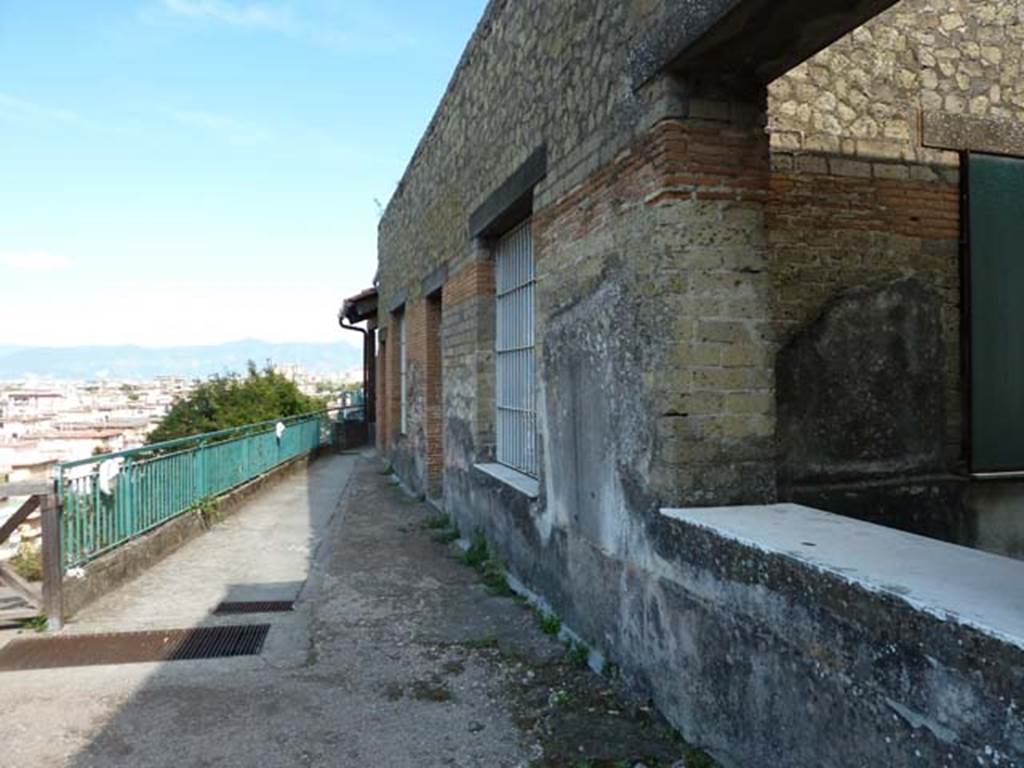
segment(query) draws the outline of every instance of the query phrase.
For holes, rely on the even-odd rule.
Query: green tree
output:
[[[177,401],[149,437],[149,444],[215,431],[319,411],[327,405],[324,400],[304,395],[293,382],[273,370],[269,363],[261,372],[251,360],[246,375],[216,376],[200,384],[186,397]]]

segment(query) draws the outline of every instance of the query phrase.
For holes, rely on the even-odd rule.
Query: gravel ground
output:
[[[223,597],[280,597],[291,588],[300,597],[294,614],[258,617],[273,624],[263,656],[227,660],[128,665],[0,674],[6,736],[0,766],[90,766],[398,766],[702,766],[711,764],[683,744],[657,714],[633,699],[613,675],[595,675],[558,637],[544,632],[535,612],[484,569],[464,565],[458,545],[445,539],[434,510],[405,496],[372,456],[327,458],[262,493],[235,517],[164,561],[155,570],[86,612],[68,631],[82,632],[227,623],[208,612]]]

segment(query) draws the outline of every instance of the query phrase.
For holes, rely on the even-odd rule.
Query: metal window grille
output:
[[[408,410],[407,379],[407,359],[406,326],[404,314],[398,314],[396,318],[399,334],[399,347],[400,369],[399,383],[400,389],[400,434],[407,434]]]
[[[496,277],[496,373],[497,461],[533,477],[538,476],[538,462],[535,393],[534,289],[535,279],[531,230],[528,221],[502,238],[497,244],[495,257]]]

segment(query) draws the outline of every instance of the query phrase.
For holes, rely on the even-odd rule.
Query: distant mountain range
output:
[[[216,374],[244,371],[250,359],[261,367],[268,361],[279,365],[294,364],[311,373],[326,373],[347,370],[361,365],[362,354],[359,349],[343,343],[272,343],[256,340],[245,340],[218,345],[159,348],[132,346],[109,346],[50,348],[0,346],[0,379],[20,379],[30,377],[40,377],[56,379],[150,379],[158,376],[205,377]]]

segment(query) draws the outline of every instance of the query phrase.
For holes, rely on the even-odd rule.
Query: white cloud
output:
[[[70,110],[52,107],[16,97],[6,93],[0,92],[0,115],[21,119],[31,119],[81,125],[87,123],[81,116]]]
[[[216,21],[234,26],[259,28],[289,31],[294,24],[294,20],[286,9],[273,8],[260,3],[235,3],[222,0],[161,0],[161,6],[172,14],[192,19]]]
[[[222,115],[203,111],[187,110],[170,110],[168,113],[176,122],[216,134],[233,143],[242,144],[253,144],[265,141],[269,138],[268,133],[257,126],[247,124]]]
[[[25,271],[57,271],[70,268],[72,264],[67,258],[41,251],[25,251],[21,252],[0,252],[0,265],[9,269]]]
[[[255,3],[233,3],[216,0],[163,0],[163,6],[172,13],[191,18],[205,18],[240,27],[261,27],[273,29],[287,23],[288,17],[287,13]]]
[[[356,51],[379,54],[392,53],[419,44],[406,34],[397,35],[394,26],[371,7],[326,8],[317,2],[303,9],[302,5],[287,7],[240,0],[159,0],[159,5],[143,10],[142,18],[151,20],[160,15],[196,22],[217,23],[235,27],[266,31],[327,49],[352,53]]]

